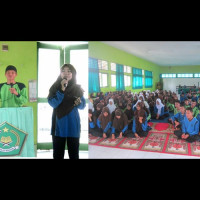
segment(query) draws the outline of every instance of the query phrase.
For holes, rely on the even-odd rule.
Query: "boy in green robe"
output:
[[[0,86],[0,98],[1,106],[2,108],[7,107],[20,107],[27,103],[28,99],[27,91],[26,86],[22,83],[14,81],[17,75],[17,70],[15,66],[10,65],[6,67],[5,74],[7,81],[6,83],[1,83]]]

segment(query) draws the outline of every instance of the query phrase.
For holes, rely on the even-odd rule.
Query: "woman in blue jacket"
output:
[[[146,117],[146,114],[144,110],[142,108],[137,114],[136,116],[135,114],[135,117],[133,121],[133,124],[132,131],[134,135],[134,137],[138,138],[142,137],[146,137],[148,134],[149,129]]]
[[[80,118],[79,114],[78,109],[84,109],[86,105],[85,99],[83,96],[83,90],[76,82],[76,71],[74,67],[70,64],[64,64],[61,68],[61,72],[57,80],[51,87],[49,91],[48,99],[48,103],[53,107],[52,124],[51,132],[53,141],[53,159],[64,159],[65,147],[66,142],[67,142],[69,158],[72,159],[79,159],[79,149],[80,129]]]

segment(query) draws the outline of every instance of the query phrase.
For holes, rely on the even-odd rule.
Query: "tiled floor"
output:
[[[131,150],[114,148],[89,145],[89,159],[200,159],[200,157],[193,156],[189,156],[170,154],[158,153],[142,151]]]
[[[38,150],[37,153],[37,158],[40,159],[53,159],[53,150]],[[79,159],[88,159],[88,151],[79,151]],[[68,154],[68,153],[69,152],[65,151],[65,159],[69,159]]]

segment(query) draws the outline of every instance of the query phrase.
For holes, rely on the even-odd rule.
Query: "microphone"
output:
[[[13,88],[13,83],[10,83],[11,88]]]
[[[64,85],[65,89],[66,88],[68,84],[66,82]],[[67,77],[62,78],[66,80],[67,80]]]

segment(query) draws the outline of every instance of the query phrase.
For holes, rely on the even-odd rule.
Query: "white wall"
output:
[[[194,86],[195,83],[196,87],[200,86],[200,78],[163,78],[163,90],[168,90],[166,91],[171,90],[172,92],[176,92],[176,86],[180,86],[178,85],[185,86],[183,85],[190,86]]]

